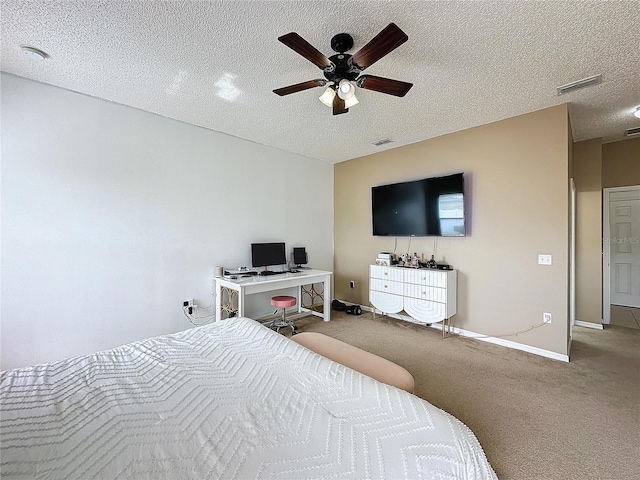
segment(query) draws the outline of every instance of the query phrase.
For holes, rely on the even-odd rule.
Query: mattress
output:
[[[373,379],[323,357],[247,318],[234,318],[170,335],[160,336],[91,355],[0,373],[1,478],[91,479],[106,478],[163,479],[322,479],[488,479],[497,478],[473,432],[456,418],[413,395]]]

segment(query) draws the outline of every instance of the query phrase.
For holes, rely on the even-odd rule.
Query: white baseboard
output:
[[[573,325],[577,326],[595,329],[601,330],[605,329],[604,328],[601,322],[600,324],[595,323],[576,320],[575,320]]]
[[[569,362],[569,355],[561,354],[555,352],[507,340],[500,338],[492,337],[458,328],[454,326],[452,332],[459,335],[514,349],[565,362]],[[418,323],[409,316],[397,314],[383,314],[386,316],[422,325],[424,323]],[[430,327],[441,331],[443,327],[443,322],[429,325]],[[362,306],[362,309],[370,312],[374,311],[373,307]]]
[[[474,337],[474,335],[482,335],[473,332],[467,331],[453,327],[453,332],[464,336],[514,349],[523,351],[545,357],[565,362],[569,362],[569,356],[565,354],[561,354],[551,351],[499,338],[493,337]]]

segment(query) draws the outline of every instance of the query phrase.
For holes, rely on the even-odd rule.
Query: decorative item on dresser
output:
[[[442,322],[442,334],[451,333],[451,317],[457,313],[457,270],[451,270],[415,269],[389,266],[370,265],[369,299],[374,308],[379,310],[384,314],[398,314],[404,310],[410,317],[409,321],[428,324]]]

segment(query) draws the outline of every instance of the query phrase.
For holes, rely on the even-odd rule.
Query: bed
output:
[[[134,343],[92,355],[0,373],[1,478],[93,479],[114,478],[153,479],[320,479],[408,478],[487,479],[497,478],[474,434],[459,420],[414,395],[382,383],[321,356],[248,318],[235,318]]]

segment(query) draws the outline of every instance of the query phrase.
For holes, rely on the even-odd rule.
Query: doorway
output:
[[[604,188],[603,214],[603,324],[611,324],[612,307],[615,314],[629,314],[631,319],[637,318],[640,313],[640,186]]]

